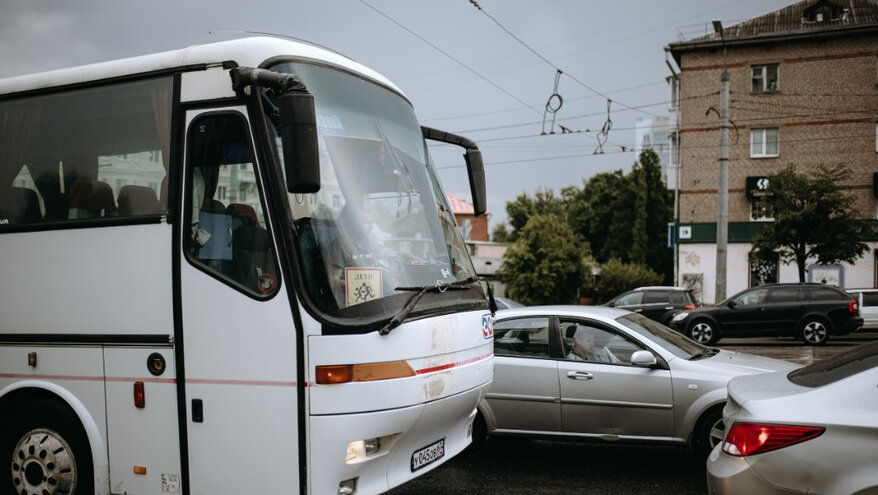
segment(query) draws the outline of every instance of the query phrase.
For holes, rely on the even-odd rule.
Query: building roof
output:
[[[460,215],[465,214],[474,215],[474,207],[470,202],[447,193],[446,194],[447,200],[452,211],[453,215]]]
[[[764,41],[768,38],[812,37],[816,35],[830,35],[855,30],[878,30],[878,0],[804,0],[761,16],[732,25],[723,27],[722,36],[718,33],[712,33],[687,41],[682,41],[669,44],[668,49],[673,52],[703,47],[716,47],[723,43],[734,44],[741,42]]]

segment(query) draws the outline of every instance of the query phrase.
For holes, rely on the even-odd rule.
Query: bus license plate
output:
[[[411,463],[411,471],[413,472],[430,464],[440,459],[444,456],[445,452],[444,444],[445,440],[442,439],[430,445],[416,451],[412,454]]]

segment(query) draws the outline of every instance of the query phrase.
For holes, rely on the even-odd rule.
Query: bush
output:
[[[603,303],[622,293],[641,286],[658,285],[662,283],[663,276],[643,264],[624,263],[614,258],[601,265],[601,273],[596,279],[596,283],[589,292],[594,293],[596,303]]]

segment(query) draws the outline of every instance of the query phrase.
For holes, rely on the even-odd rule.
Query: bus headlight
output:
[[[381,446],[380,438],[372,438],[370,439],[353,441],[348,444],[346,455],[346,463],[353,463],[358,462],[379,451]]]

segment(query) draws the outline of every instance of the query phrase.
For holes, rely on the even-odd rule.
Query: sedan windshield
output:
[[[425,141],[410,104],[400,95],[373,82],[333,68],[302,63],[286,63],[273,67],[276,71],[298,74],[315,99],[320,162],[320,190],[313,194],[290,194],[288,198],[294,221],[305,288],[312,303],[323,312],[341,318],[371,316],[372,320],[393,315],[408,297],[393,297],[413,288],[450,285],[474,279],[475,271],[430,161]],[[388,298],[395,299],[391,304],[381,303]]]
[[[691,359],[710,355],[711,349],[696,342],[675,331],[670,329],[663,325],[639,314],[633,313],[615,319],[620,324],[649,339],[659,344],[665,349],[677,356],[686,359]]]

